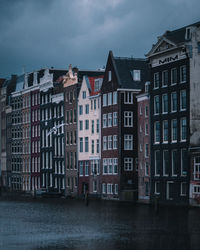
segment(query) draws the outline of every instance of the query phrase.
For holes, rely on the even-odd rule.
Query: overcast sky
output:
[[[62,69],[66,69],[70,63],[82,69],[93,69],[102,68],[106,63],[108,53],[111,49],[115,56],[124,56],[143,57],[151,49],[152,43],[156,42],[157,36],[161,35],[167,30],[172,30],[195,22],[200,21],[200,0],[89,0],[0,0],[0,77],[8,77],[12,74],[21,74],[24,66],[26,72],[28,72],[45,67],[52,67]]]

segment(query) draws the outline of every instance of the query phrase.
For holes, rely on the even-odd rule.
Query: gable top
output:
[[[149,71],[147,61],[146,59],[132,58],[117,57],[113,57],[114,68],[116,72],[117,77],[119,86],[119,88],[140,90],[144,88],[144,85],[147,80],[149,80]],[[140,80],[138,81],[133,80],[133,70],[140,70]]]
[[[196,22],[196,23],[191,24],[175,30],[171,31],[166,31],[163,35],[158,37],[158,40],[156,44],[152,46],[152,49],[147,53],[147,57],[152,55],[153,54],[158,52],[159,54],[158,47],[160,46],[165,42],[169,44],[169,49],[173,47],[173,46],[175,47],[183,45],[184,43],[188,41],[188,40],[186,37],[186,30],[191,27],[200,27],[200,22]]]

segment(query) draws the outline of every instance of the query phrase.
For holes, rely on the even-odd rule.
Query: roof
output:
[[[88,77],[89,82],[90,86],[90,96],[93,96],[99,94],[100,90],[104,75],[103,74],[98,76],[92,77]],[[95,80],[96,80],[98,79],[102,79],[100,83],[99,81],[100,87],[99,85],[99,90],[97,91],[95,91]]]
[[[177,44],[182,43],[186,41],[185,36],[185,32],[187,27],[195,26],[198,27],[200,26],[200,22],[197,22],[183,27],[182,28],[171,31],[166,31],[164,35],[163,36]]]
[[[148,64],[146,59],[128,58],[113,57],[113,59],[118,76],[119,80],[120,88],[129,89],[142,89],[144,86],[145,82],[149,80],[149,73]],[[141,81],[134,81],[132,75],[133,70],[140,70],[141,74]]]

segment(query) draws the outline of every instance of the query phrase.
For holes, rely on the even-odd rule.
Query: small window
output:
[[[82,98],[85,99],[86,97],[86,91],[83,91],[82,94]]]
[[[140,81],[141,79],[141,71],[139,70],[133,70],[132,72],[132,76],[134,81]]]
[[[108,81],[111,81],[112,79],[112,71],[108,71]]]

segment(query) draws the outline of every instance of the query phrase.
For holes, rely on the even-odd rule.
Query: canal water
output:
[[[151,250],[181,250],[200,249],[200,209],[174,208],[160,208],[158,214],[155,214],[154,209],[146,205],[136,205],[129,203],[123,203],[104,201],[91,201],[87,207],[83,201],[55,199],[19,200],[10,200],[0,199],[0,249],[65,249],[76,250],[97,249],[110,250],[114,249]]]

